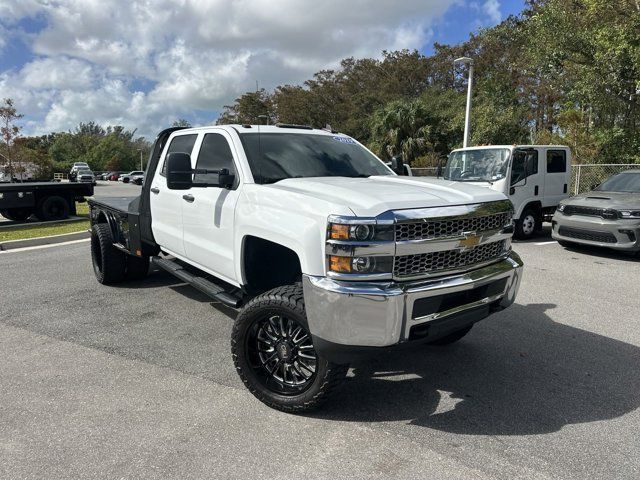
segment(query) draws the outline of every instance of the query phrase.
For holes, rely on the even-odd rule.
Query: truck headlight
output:
[[[393,241],[393,225],[379,225],[374,222],[370,223],[347,224],[331,222],[328,225],[327,238],[333,240],[368,241]]]
[[[640,219],[640,210],[620,210],[619,212],[620,218],[627,219]]]
[[[565,208],[565,204],[560,203],[557,207],[557,209],[559,212],[563,212]]]

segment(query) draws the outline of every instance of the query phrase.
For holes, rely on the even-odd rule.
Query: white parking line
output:
[[[89,238],[85,239],[73,240],[71,241],[58,243],[48,244],[36,246],[17,248],[9,250],[0,251],[0,254],[4,254],[21,252],[35,250],[44,249],[49,248],[86,242],[90,241],[92,239]]]
[[[540,246],[554,244],[558,243],[554,240],[553,241],[539,242],[533,244],[535,245]]]

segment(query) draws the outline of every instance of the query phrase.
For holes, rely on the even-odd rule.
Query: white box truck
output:
[[[458,149],[451,151],[442,176],[447,180],[470,183],[484,186],[505,194],[510,199],[514,206],[515,234],[516,238],[524,239],[532,237],[541,230],[543,220],[549,222],[560,201],[569,196],[568,191],[571,178],[571,152],[569,147],[560,145],[493,145]]]

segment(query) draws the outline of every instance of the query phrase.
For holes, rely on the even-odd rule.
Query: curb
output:
[[[90,238],[90,232],[86,230],[78,232],[41,237],[27,239],[7,241],[0,243],[0,251],[6,251],[14,249],[36,246],[47,245],[88,238]]]

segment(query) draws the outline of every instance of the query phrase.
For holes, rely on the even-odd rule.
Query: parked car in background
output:
[[[79,170],[90,170],[90,169],[89,165],[85,162],[75,162],[72,166],[68,177],[70,182],[76,182],[77,180],[77,175]]]
[[[77,172],[77,177],[76,181],[82,183],[88,183],[95,184],[96,180],[94,173],[91,170],[87,169],[79,169]]]
[[[571,181],[571,152],[568,147],[560,145],[495,145],[491,146],[471,147],[451,151],[443,175],[444,179],[480,185],[504,193],[514,205],[515,237],[522,239],[531,238],[542,229],[542,221],[550,221],[555,210],[560,201],[568,197],[568,187]]]
[[[107,176],[106,180],[111,181],[117,181],[120,175],[120,172],[109,172],[107,175]]]
[[[121,175],[118,179],[118,181],[122,181],[124,183],[128,183],[130,182],[132,177],[138,175],[144,175],[144,171],[132,171],[127,174],[125,174]]]
[[[144,181],[144,177],[145,177],[144,173],[140,174],[136,174],[131,176],[130,182],[137,185],[142,185]]]
[[[561,201],[552,220],[552,237],[565,247],[575,243],[590,245],[634,252],[640,252],[640,169],[627,171],[613,175],[592,191]]]

